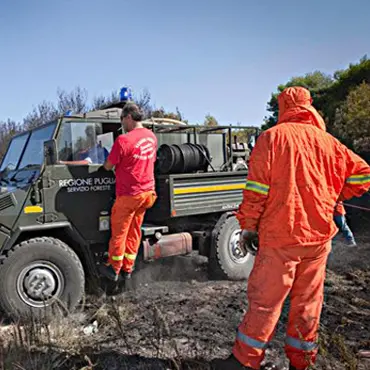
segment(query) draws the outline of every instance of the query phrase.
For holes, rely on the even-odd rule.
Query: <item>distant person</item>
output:
[[[345,215],[346,213],[343,203],[344,202],[338,202],[335,207],[334,214],[334,220],[337,226],[344,237],[348,246],[353,247],[357,246],[353,233],[347,223]]]
[[[331,249],[331,240],[337,232],[333,218],[336,202],[360,196],[370,188],[370,167],[366,162],[325,131],[325,122],[313,106],[309,90],[300,87],[289,87],[278,96],[279,112],[277,125],[261,134],[251,154],[249,172],[241,204],[237,215],[242,231],[239,245],[246,251],[245,243],[255,238],[258,232],[259,245],[254,264],[248,283],[248,311],[239,327],[231,356],[224,360],[215,360],[212,364],[214,370],[260,369],[266,349],[273,337],[281,312],[284,301],[290,295],[290,305],[285,348],[291,370],[305,370],[315,363],[318,349],[318,330],[323,301],[324,282],[327,259]]]
[[[122,111],[121,120],[125,133],[116,139],[108,158],[104,164],[105,170],[112,170],[115,166],[116,184],[116,197],[111,216],[111,236],[108,254],[108,263],[101,266],[100,272],[104,277],[117,282],[120,278],[121,270],[125,280],[130,279],[135,263],[141,240],[141,228],[146,210],[151,208],[156,200],[154,172],[154,164],[156,159],[157,143],[156,137],[151,130],[144,128],[142,124],[143,115],[138,106],[132,103],[126,103]]]
[[[77,159],[70,161],[59,161],[60,165],[61,164],[84,165],[97,164],[103,165],[109,154],[108,150],[99,143],[96,142],[96,132],[94,127],[88,126],[85,130],[87,144],[86,147],[77,154]]]

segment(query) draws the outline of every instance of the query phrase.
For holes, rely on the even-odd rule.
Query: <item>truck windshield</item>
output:
[[[20,157],[22,153],[27,140],[30,134],[29,132],[26,133],[18,136],[12,139],[10,143],[9,147],[3,160],[1,165],[0,172],[2,173],[6,171],[13,171],[17,168],[19,161]]]
[[[9,145],[9,147],[1,165],[0,172],[0,182],[9,184],[12,182],[20,183],[24,182],[28,183],[30,179],[36,176],[41,167],[44,158],[43,151],[43,142],[51,139],[57,123],[53,123],[23,134],[13,138]]]
[[[52,123],[39,129],[36,129],[32,132],[21,160],[18,169],[20,170],[33,167],[39,167],[42,165],[44,157],[43,152],[44,154],[44,142],[51,139],[55,129],[56,123]]]

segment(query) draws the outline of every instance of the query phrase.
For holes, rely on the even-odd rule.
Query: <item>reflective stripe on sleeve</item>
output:
[[[245,190],[249,190],[263,195],[268,195],[269,189],[270,187],[267,185],[255,181],[249,180],[248,179],[245,188]]]
[[[125,253],[124,257],[130,260],[135,260],[136,258],[136,254],[131,254]]]
[[[288,336],[286,338],[286,344],[290,346],[299,350],[306,351],[311,351],[316,349],[317,348],[317,344],[316,342],[302,341],[298,339]]]
[[[353,184],[363,184],[370,183],[370,175],[368,174],[364,175],[356,175],[350,176],[350,177],[346,179],[346,183]]]
[[[239,331],[237,333],[237,339],[239,340],[250,347],[251,347],[263,350],[268,346],[268,342],[264,342],[256,340],[248,336],[247,336]]]

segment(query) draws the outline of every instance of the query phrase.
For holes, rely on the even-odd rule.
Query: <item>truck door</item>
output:
[[[97,122],[76,121],[70,120],[62,123],[57,138],[57,149],[60,162],[56,165],[46,167],[43,182],[43,187],[46,221],[58,221],[65,220],[70,222],[85,240],[92,244],[108,242],[110,234],[109,229],[109,214],[113,204],[115,188],[115,177],[113,172],[102,170],[102,166],[113,144],[113,133],[103,134],[102,124]]]

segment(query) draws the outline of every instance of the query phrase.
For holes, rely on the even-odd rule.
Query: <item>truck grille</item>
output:
[[[11,194],[8,194],[1,197],[0,198],[0,211],[2,211],[15,205],[14,204],[13,198]]]

